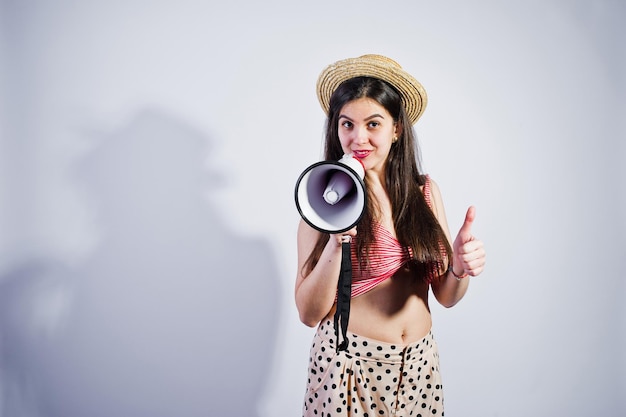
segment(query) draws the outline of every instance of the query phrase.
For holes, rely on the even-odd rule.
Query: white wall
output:
[[[197,416],[285,417],[299,415],[312,330],[299,323],[293,300],[296,215],[292,189],[299,172],[320,157],[323,117],[315,96],[315,79],[324,66],[336,60],[365,53],[383,53],[396,59],[425,85],[430,97],[427,111],[417,125],[425,167],[442,188],[451,229],[460,228],[467,205],[477,205],[475,232],[487,245],[489,266],[459,305],[448,311],[433,304],[434,331],[440,345],[448,416],[618,416],[626,414],[626,322],[623,236],[626,231],[624,89],[624,4],[617,1],[453,2],[294,2],[280,1],[213,4],[192,0],[56,2],[4,0],[0,5],[2,100],[0,104],[0,417]]]

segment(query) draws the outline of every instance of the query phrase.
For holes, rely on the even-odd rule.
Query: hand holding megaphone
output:
[[[298,178],[295,189],[295,200],[299,213],[307,224],[321,232],[331,234],[341,248],[341,265],[338,279],[336,309],[334,315],[334,325],[337,338],[337,351],[346,349],[348,343],[347,332],[350,309],[352,274],[350,238],[356,235],[356,225],[364,213],[366,204],[366,189],[363,181],[365,170],[360,160],[355,158],[351,155],[344,155],[339,161],[319,162],[308,167]],[[341,332],[343,336],[343,341],[339,342]]]
[[[366,192],[363,180],[365,171],[361,161],[351,155],[345,155],[338,161],[325,161],[316,163],[310,166],[300,175],[295,188],[295,197],[296,205],[301,216],[310,226],[322,232],[333,234],[338,234],[352,229],[358,222],[362,216],[365,209]]]

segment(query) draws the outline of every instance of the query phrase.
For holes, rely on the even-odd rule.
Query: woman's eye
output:
[[[341,123],[341,126],[345,128],[348,128],[352,127],[352,123],[348,121],[345,121]]]
[[[370,128],[375,128],[379,126],[380,124],[379,122],[373,121],[369,123]]]

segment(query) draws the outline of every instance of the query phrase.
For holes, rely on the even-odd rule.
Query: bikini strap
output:
[[[425,175],[425,183],[423,187],[423,194],[426,202],[428,206],[432,209],[432,202],[431,185],[431,181],[429,175]]]

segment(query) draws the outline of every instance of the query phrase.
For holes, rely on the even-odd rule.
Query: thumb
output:
[[[476,210],[474,206],[470,206],[467,211],[464,222],[459,232],[458,236],[464,243],[473,239],[473,237],[471,232],[471,228],[476,214]]]

